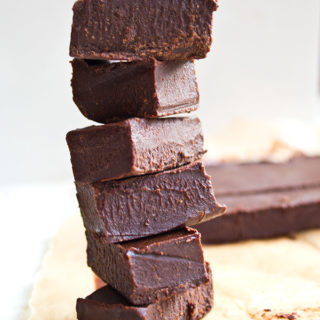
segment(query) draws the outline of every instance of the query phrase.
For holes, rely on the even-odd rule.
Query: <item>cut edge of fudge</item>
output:
[[[215,198],[210,178],[206,173],[201,161],[184,166],[158,173],[105,182],[85,183],[76,183],[78,200],[85,227],[89,231],[104,235],[110,243],[122,242],[150,236],[183,227],[195,225],[222,215],[226,210],[226,206],[219,204]]]

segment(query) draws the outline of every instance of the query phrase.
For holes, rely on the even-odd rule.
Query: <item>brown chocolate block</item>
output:
[[[203,243],[222,243],[261,238],[267,238],[292,234],[299,231],[320,227],[320,158],[316,157],[294,159],[286,163],[276,164],[267,163],[213,166],[207,166],[208,173],[211,174],[216,188],[216,193],[218,200],[226,204],[228,209],[225,215],[199,225],[197,229],[201,232]]]
[[[193,225],[210,219],[223,213],[226,208],[218,204],[214,197],[210,177],[205,174],[204,168],[200,162],[156,174],[140,176],[119,180],[86,184],[82,183],[76,183],[80,207],[85,226],[87,230],[105,235],[108,242],[121,242],[149,236],[172,230],[187,225]]]
[[[105,181],[157,172],[191,163],[201,158],[204,152],[203,147],[203,137],[199,118],[181,117],[179,118],[155,119],[147,119],[133,118],[101,126],[93,126],[86,128],[72,131],[67,134],[67,142],[69,147],[74,176],[76,181],[83,182]]]
[[[201,243],[200,235],[196,230],[189,228],[184,229],[147,238],[118,244],[109,243],[105,237],[95,233],[90,232],[86,232],[88,244],[87,255],[88,253],[88,264],[92,269],[102,280],[118,291],[132,303],[135,305],[143,305],[148,304],[171,294],[181,292],[207,281],[208,276],[205,268]]]
[[[88,59],[126,60],[149,57],[153,57],[162,60],[183,60],[204,58],[210,49],[211,43],[211,28],[213,11],[217,10],[217,3],[213,0],[105,0],[77,0],[73,8],[74,16],[71,36],[70,53],[72,57]]]
[[[278,236],[291,235],[298,231],[315,228],[320,228],[320,187],[315,188],[308,188],[299,190],[281,191],[259,194],[219,197],[219,201],[226,203],[228,210],[226,214],[216,219],[197,226],[202,235],[203,243],[222,243],[238,241],[249,239],[277,237]]]
[[[162,62],[151,59],[147,61],[136,62],[125,62],[111,63],[107,61],[87,60],[74,59],[72,62],[73,70],[72,84],[74,101],[84,116],[91,120],[102,123],[108,123],[123,119],[135,117],[146,118],[153,118],[194,111],[198,108],[199,96],[193,61],[174,61]]]
[[[207,264],[209,280],[195,288],[191,288],[184,292],[173,295],[144,306],[134,306],[108,285],[96,291],[86,298],[77,300],[77,315],[79,320],[103,320],[107,319],[144,320],[197,320],[201,319],[212,309],[213,303],[213,288],[211,270]]]
[[[298,189],[315,186],[320,186],[320,157],[297,157],[283,163],[259,162],[261,163],[224,163],[226,164],[208,166],[207,171],[213,178],[216,196],[234,195],[258,193],[281,190]]]

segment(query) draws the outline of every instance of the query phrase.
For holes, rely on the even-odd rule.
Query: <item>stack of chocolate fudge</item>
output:
[[[213,289],[211,271],[203,256],[200,234],[189,226],[215,218],[225,212],[225,206],[218,204],[214,196],[210,178],[205,172],[201,159],[204,153],[200,120],[195,117],[167,117],[177,114],[190,112],[198,108],[199,96],[195,74],[193,59],[204,58],[210,49],[212,16],[217,7],[215,0],[78,0],[75,4],[70,48],[73,70],[72,84],[74,101],[84,116],[102,124],[68,132],[67,138],[77,191],[77,196],[86,231],[88,264],[97,276],[108,284],[86,298],[77,300],[77,314],[79,320],[122,319],[201,319],[211,310],[213,303]]]

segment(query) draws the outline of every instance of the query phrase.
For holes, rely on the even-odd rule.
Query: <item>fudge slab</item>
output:
[[[207,171],[212,177],[216,190],[215,194],[219,200],[226,204],[229,209],[223,217],[216,218],[214,222],[206,222],[196,227],[202,234],[203,243],[222,243],[261,238],[267,238],[292,234],[299,231],[320,227],[320,157],[301,157],[295,158],[283,163],[272,163],[268,162],[252,163],[230,163],[207,166]]]
[[[84,299],[78,298],[76,307],[78,320],[103,320],[107,319],[154,320],[198,320],[203,318],[213,308],[213,288],[211,270],[207,264],[209,280],[195,288],[191,288],[184,292],[167,297],[144,306],[134,306],[116,291],[109,286],[103,287]],[[175,274],[170,275],[174,277]]]
[[[134,118],[121,121],[100,126],[93,126],[72,131],[67,134],[67,142],[69,147],[74,176],[77,182],[86,182],[105,181],[157,172],[191,163],[201,158],[204,153],[203,146],[203,138],[200,119],[191,117],[180,117],[178,118],[156,119],[146,119]]]
[[[259,194],[224,196],[217,198],[227,205],[228,209],[225,215],[217,218],[213,221],[206,222],[196,227],[202,235],[203,243],[223,243],[239,241],[249,239],[268,238],[286,235],[291,235],[299,231],[315,228],[320,228],[320,187],[314,187],[297,190],[293,190],[270,192]]]
[[[200,235],[196,230],[189,228],[184,229],[147,238],[118,244],[109,243],[105,237],[98,234],[86,231],[86,235],[88,243],[87,253],[88,257],[88,264],[94,272],[97,275],[105,282],[118,291],[134,305],[143,305],[155,302],[156,300],[171,294],[184,291],[189,288],[195,287],[208,280],[208,276],[205,267],[201,242]]]
[[[77,0],[73,8],[73,22],[71,36],[70,53],[72,57],[87,59],[130,60],[149,57],[153,57],[162,60],[184,60],[204,58],[209,50],[212,42],[211,35],[212,16],[217,7],[217,3],[213,0],[94,0]]]
[[[191,61],[172,61],[162,62],[151,59],[146,61],[124,62],[114,62],[91,60],[74,59],[72,62],[73,72],[72,85],[74,101],[83,115],[89,119],[101,123],[107,123],[134,117],[147,118],[161,117],[181,113],[186,113],[198,109],[199,95],[195,72],[194,63]]]
[[[213,218],[225,212],[226,208],[217,203],[214,196],[210,178],[205,172],[202,163],[193,164],[151,175],[145,175],[119,180],[90,183],[76,183],[79,203],[85,227],[89,231],[103,234],[109,242],[120,242],[154,235],[188,225],[193,225]]]
[[[216,196],[234,195],[260,193],[269,191],[292,190],[316,186],[320,186],[320,157],[297,157],[283,163],[259,162],[261,163],[228,163],[220,165],[215,165],[207,166],[208,174],[212,176],[214,183]]]

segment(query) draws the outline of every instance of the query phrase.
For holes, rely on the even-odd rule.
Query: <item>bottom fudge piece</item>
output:
[[[183,293],[175,294],[163,299],[155,301],[154,303],[143,306],[135,306],[109,286],[106,286],[96,291],[85,299],[78,299],[76,308],[77,310],[77,316],[79,320],[104,320],[108,319],[153,320],[168,320],[172,319],[177,320],[196,320],[201,319],[212,309],[213,303],[213,288],[211,271],[208,264],[206,266],[209,277],[207,281],[194,288],[189,289]],[[170,276],[175,277],[174,272]]]
[[[267,238],[293,234],[299,231],[320,227],[320,188],[305,188],[307,189],[270,192],[257,194],[219,197],[219,201],[226,203],[228,210],[226,214],[214,220],[198,225],[197,228],[202,235],[202,239],[203,243],[223,243],[239,241],[248,239]]]
[[[195,287],[208,280],[208,275],[205,267],[200,235],[196,230],[189,228],[184,229],[152,237],[124,243],[116,244],[112,244],[107,242],[105,237],[95,233],[86,232],[88,244],[87,255],[88,253],[88,264],[96,274],[104,281],[117,290],[134,305],[143,305],[151,303],[165,296],[169,296],[173,293],[182,292],[190,288]]]

